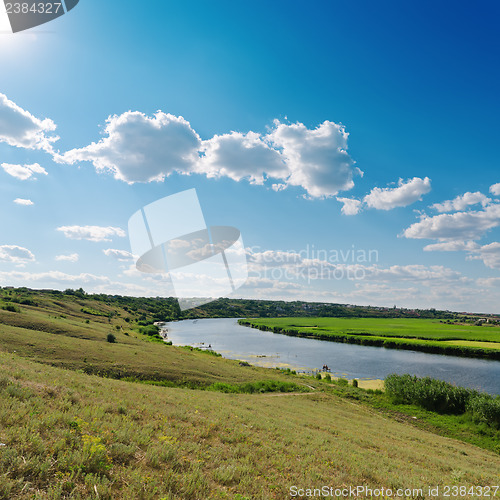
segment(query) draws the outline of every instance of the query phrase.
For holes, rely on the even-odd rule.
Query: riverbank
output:
[[[459,326],[460,328],[440,322],[427,320],[375,319],[311,318],[271,318],[253,319],[238,319],[239,324],[264,331],[291,336],[310,338],[335,342],[424,352],[426,353],[495,360],[500,360],[500,327]],[[398,333],[397,325],[401,325]],[[351,328],[344,328],[346,324]]]
[[[380,349],[376,347],[346,343],[328,342],[316,339],[295,336],[277,335],[269,331],[246,328],[238,324],[236,319],[224,318],[199,320],[196,324],[189,320],[169,323],[169,339],[175,345],[183,345],[198,346],[211,344],[214,350],[220,353],[226,358],[247,362],[254,366],[291,370],[300,373],[316,374],[324,365],[328,365],[332,377],[362,380],[382,380],[391,373],[403,374],[408,373],[422,377],[432,377],[462,386],[494,394],[500,394],[500,365],[498,361],[431,354],[409,350]]]

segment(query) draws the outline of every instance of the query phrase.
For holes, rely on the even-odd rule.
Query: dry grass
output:
[[[117,499],[167,498],[172,499],[238,498],[265,499],[289,497],[289,486],[313,487],[367,484],[372,486],[403,487],[454,484],[478,485],[499,484],[500,456],[467,444],[438,436],[382,416],[373,410],[324,392],[295,396],[225,394],[184,389],[147,386],[102,378],[39,365],[10,354],[0,354],[0,442],[7,444],[0,448],[0,498],[94,498]]]

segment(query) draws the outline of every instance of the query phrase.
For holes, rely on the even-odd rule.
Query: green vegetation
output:
[[[294,392],[310,392],[310,389],[303,385],[299,385],[292,382],[271,380],[269,381],[264,381],[240,384],[215,383],[208,387],[208,390],[217,391],[227,393],[241,393],[252,394],[256,393],[279,392],[285,393]]]
[[[239,320],[240,324],[267,331],[289,335],[311,337],[334,341],[392,348],[419,350],[426,352],[471,357],[481,357],[500,360],[500,328],[495,321],[476,324],[464,318],[456,322],[426,319],[402,318],[266,318],[264,319],[253,319]]]
[[[167,300],[102,297],[89,296],[81,290],[61,292],[0,289],[0,306],[15,303],[17,312],[0,309],[0,441],[0,492],[0,499],[199,499],[288,498],[290,485],[309,486],[363,484],[373,487],[420,488],[429,485],[497,485],[500,465],[500,431],[489,423],[497,401],[482,394],[469,400],[466,414],[439,414],[413,404],[397,402],[381,391],[364,391],[345,380],[330,380],[299,376],[291,370],[268,370],[221,358],[216,352],[151,342],[154,323],[162,310],[176,313]],[[107,342],[108,334],[116,337],[116,343]]]
[[[455,386],[445,382],[427,377],[423,378],[407,375],[400,375],[392,374],[385,379],[385,389],[387,394],[395,403],[404,404],[416,404],[426,409],[440,413],[462,414],[469,413],[473,420],[477,422],[483,422],[495,428],[500,428],[500,397],[493,397],[487,394],[481,394],[476,391]]]
[[[107,379],[38,364],[12,354],[0,353],[0,441],[6,445],[0,448],[0,499],[33,498],[170,499],[227,498],[287,498],[290,485],[365,484],[375,487],[422,487],[429,484],[476,485],[497,484],[500,461],[498,454],[430,432],[441,432],[439,428],[432,426],[419,413],[417,421],[399,411],[384,407],[381,413],[368,406],[370,400],[383,402],[383,395],[370,394],[355,387],[306,381],[316,389],[308,393],[226,394],[220,392],[161,387]],[[297,385],[303,380],[296,375]]]
[[[106,302],[80,296],[81,292],[66,294],[62,293],[0,290],[0,305],[3,297],[17,295],[30,297],[37,302],[38,306],[20,306],[18,313],[0,309],[0,329],[1,349],[49,365],[112,378],[145,381],[167,382],[171,385],[205,388],[217,382],[235,384],[280,378],[280,374],[256,367],[242,367],[235,361],[220,358],[219,354],[212,351],[186,347],[175,347],[164,342],[158,335],[158,327],[152,324],[157,313],[129,305],[120,297],[121,307],[112,301]],[[106,340],[112,329],[116,342],[112,344]],[[81,311],[86,308],[102,314],[90,315]],[[131,304],[140,305],[140,300],[132,298]]]
[[[91,315],[98,316],[108,316],[108,314],[98,310],[86,307],[82,307],[84,308],[81,308],[81,312]]]

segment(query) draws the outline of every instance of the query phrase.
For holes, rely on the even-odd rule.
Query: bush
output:
[[[358,387],[358,381],[357,379],[353,379],[352,383],[353,387]]]
[[[433,379],[428,377],[420,378],[406,374],[402,375],[391,374],[385,380],[385,386],[386,392],[395,403],[406,404],[416,404],[428,410],[443,413],[460,414],[465,413],[470,397],[479,394],[475,391],[455,386],[444,381]]]
[[[429,410],[441,413],[461,414],[466,413],[470,414],[473,420],[478,423],[483,423],[493,427],[500,428],[500,396],[493,397],[485,393],[479,393],[474,390],[454,386],[442,381],[429,378],[420,378],[408,375],[397,375],[393,374],[386,377],[385,384],[386,393],[395,403],[410,404],[415,404]]]
[[[34,307],[38,306],[38,304],[32,300],[28,298],[24,298],[19,301],[20,304],[23,305],[36,306]]]
[[[147,326],[143,326],[139,328],[140,333],[144,335],[151,336],[159,336],[159,329],[157,326],[153,325],[149,325]]]
[[[10,312],[14,312],[18,313],[21,312],[20,308],[12,304],[9,304],[5,305],[1,308],[3,309]]]
[[[208,390],[229,393],[244,393],[251,394],[256,393],[279,392],[303,392],[307,389],[292,382],[272,381],[259,381],[261,382],[256,382],[237,384],[231,384],[220,382],[212,384],[208,387]]]
[[[468,412],[471,413],[473,419],[477,422],[483,422],[495,427],[500,428],[500,397],[496,397],[494,398],[487,394],[478,394],[470,398],[467,408]]]
[[[116,338],[114,334],[110,333],[108,333],[107,338],[107,342],[111,343],[115,343],[116,342]]]
[[[327,381],[331,381],[331,377],[330,373],[327,373],[325,376],[325,380]]]

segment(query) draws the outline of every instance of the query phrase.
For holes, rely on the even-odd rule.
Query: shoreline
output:
[[[323,379],[327,372],[324,372],[317,369],[312,369],[303,371],[291,365],[285,366],[265,366],[265,364],[258,364],[251,361],[253,360],[244,359],[228,358],[224,356],[224,354],[209,348],[213,351],[216,352],[226,359],[249,363],[252,366],[272,370],[289,368],[291,370],[296,370],[299,376],[314,376],[318,373],[320,373]],[[358,386],[363,389],[384,390],[384,380],[380,379],[373,379],[367,378],[361,379],[357,378]],[[159,334],[162,338],[164,342],[168,342],[168,322],[163,321],[154,323],[159,329]],[[343,379],[348,381],[351,386],[353,379],[346,379],[345,377],[337,376],[331,376],[332,380],[338,380]],[[202,350],[209,350],[208,348],[198,348]],[[183,346],[191,346],[188,344],[183,344]],[[239,325],[241,318],[237,320]],[[261,358],[268,358],[265,355]],[[180,344],[176,344],[176,346],[180,346]]]
[[[488,349],[474,348],[466,346],[452,345],[440,345],[440,341],[429,341],[425,343],[418,343],[419,339],[410,339],[418,341],[416,342],[409,342],[405,339],[398,337],[385,337],[371,338],[365,335],[350,335],[346,334],[318,335],[291,329],[285,329],[258,324],[245,319],[238,320],[239,325],[283,335],[314,339],[340,343],[345,343],[393,349],[410,350],[424,352],[430,354],[437,354],[446,356],[450,356],[485,359],[495,361],[500,361],[500,349]]]

